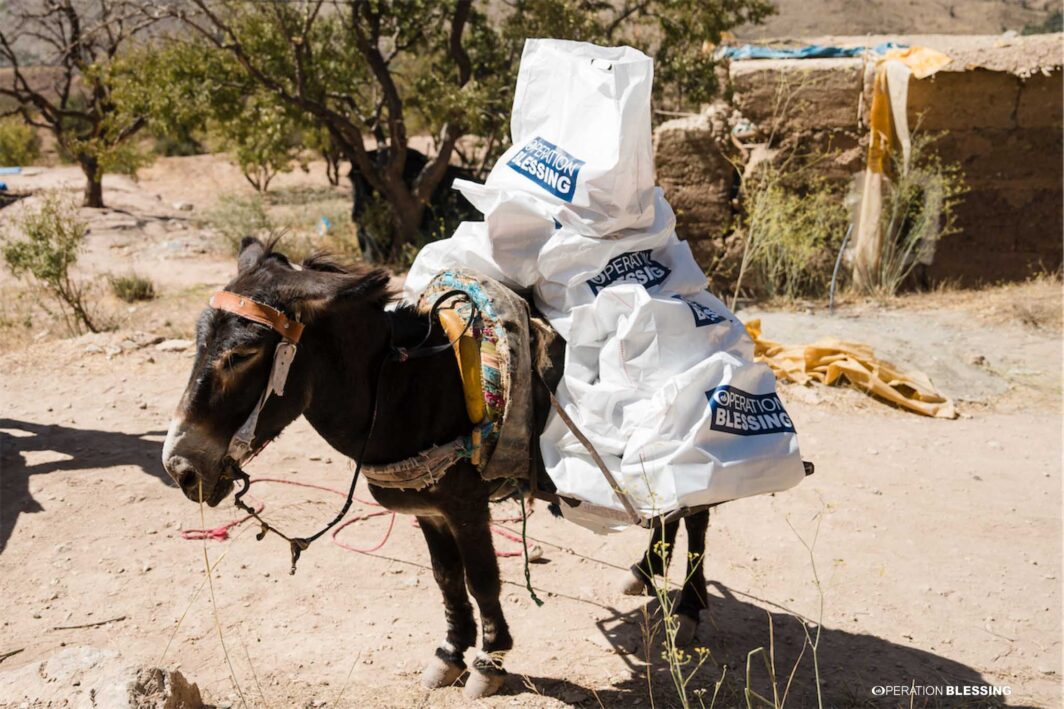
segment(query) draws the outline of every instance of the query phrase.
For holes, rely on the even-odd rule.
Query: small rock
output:
[[[180,211],[192,211],[194,207],[191,203],[179,201],[172,204],[174,209]]]
[[[100,345],[94,344],[86,345],[83,351],[90,354],[100,354],[104,352],[104,349]]]
[[[176,709],[198,709],[204,705],[198,686],[187,681],[178,670],[168,671],[158,668],[145,668],[138,669],[135,679],[128,686],[129,706],[138,709],[147,709],[157,707],[172,707]]]
[[[156,350],[164,352],[181,352],[190,349],[194,344],[191,340],[177,339],[172,339],[168,340],[165,340],[154,346]]]
[[[970,357],[969,362],[971,365],[979,367],[987,367],[989,363],[986,357],[980,354],[977,354]]]

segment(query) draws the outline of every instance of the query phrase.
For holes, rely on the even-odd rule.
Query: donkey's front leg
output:
[[[489,513],[486,507],[469,518],[447,518],[462,557],[468,586],[479,607],[482,629],[481,649],[473,663],[472,671],[466,685],[466,695],[471,698],[485,697],[495,693],[502,687],[506,673],[502,666],[505,653],[512,648],[513,642],[500,603],[501,584],[499,569],[493,546],[489,523]]]
[[[435,656],[423,670],[421,682],[428,689],[453,685],[466,669],[463,657],[465,651],[476,642],[476,624],[465,586],[465,574],[462,557],[457,544],[449,528],[442,518],[418,516],[418,522],[428,546],[435,579],[443,595],[447,625],[447,637],[436,650]]]

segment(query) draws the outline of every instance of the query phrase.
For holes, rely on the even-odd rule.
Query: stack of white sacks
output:
[[[584,43],[532,39],[525,43],[511,119],[512,146],[498,161],[484,185],[459,180],[455,185],[485,217],[483,222],[463,222],[452,237],[423,247],[408,276],[405,291],[412,302],[438,271],[453,268],[471,269],[521,291],[531,289],[538,307],[567,342],[564,375],[555,395],[571,418],[592,443],[637,511],[644,517],[789,488],[804,477],[794,426],[777,397],[772,371],[753,361],[753,346],[740,321],[706,289],[707,280],[688,248],[674,233],[675,215],[654,180],[650,108],[653,60],[631,47],[604,48]],[[600,532],[620,529],[623,505],[586,450],[553,410],[540,440],[545,467],[560,494],[589,504],[562,508],[565,516]]]

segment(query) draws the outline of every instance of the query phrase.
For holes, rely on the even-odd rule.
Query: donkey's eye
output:
[[[224,366],[230,369],[238,366],[250,360],[254,356],[255,352],[231,352],[224,358]]]

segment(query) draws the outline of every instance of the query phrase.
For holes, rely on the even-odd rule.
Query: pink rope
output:
[[[334,544],[348,551],[368,554],[379,550],[385,546],[393,530],[397,513],[383,509],[352,517],[333,529],[331,537]],[[387,529],[377,543],[369,547],[355,547],[340,541],[337,536],[343,529],[355,523],[386,515],[390,515]],[[180,535],[183,540],[202,540],[206,539],[220,541],[229,540],[229,530],[253,518],[250,514],[213,528],[181,530]],[[278,478],[258,477],[251,481],[282,484],[312,489],[333,494],[342,497],[346,497],[346,492],[320,485]],[[490,528],[493,533],[518,544],[522,543],[522,538],[493,523]],[[497,557],[506,558],[521,556],[523,551],[495,551]],[[354,496],[354,500],[362,504],[373,507],[382,507],[377,502]],[[511,522],[520,521],[520,517],[491,520],[495,522]],[[265,504],[260,502],[256,512],[260,514],[265,508]],[[411,525],[418,526],[416,518]]]

